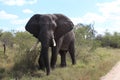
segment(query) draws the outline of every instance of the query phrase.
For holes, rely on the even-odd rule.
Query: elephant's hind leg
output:
[[[67,51],[65,50],[60,50],[59,52],[61,56],[61,62],[60,66],[62,67],[66,67],[66,55]]]
[[[76,65],[75,53],[75,49],[74,42],[71,42],[70,46],[69,44],[69,51],[72,61],[73,66],[75,63]]]

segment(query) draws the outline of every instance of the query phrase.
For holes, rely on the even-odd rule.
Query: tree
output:
[[[79,53],[75,55],[78,57],[76,58],[79,58],[84,61],[85,61],[85,63],[88,58],[88,56],[92,55],[89,53],[96,49],[96,45],[95,38],[96,31],[94,29],[92,24],[86,25],[82,24],[78,24],[77,26],[76,24],[74,31],[75,31],[76,43],[76,53]]]
[[[1,42],[2,42],[6,45],[10,47],[13,47],[14,39],[12,38],[14,38],[12,33],[10,32],[2,32],[1,39],[0,37]]]
[[[4,31],[0,29],[0,38],[2,35],[2,31]]]
[[[31,47],[34,43],[35,41],[36,43],[35,39],[36,40],[32,35],[27,32],[16,32],[15,37],[15,44],[17,44],[18,45],[20,50],[30,49]]]
[[[79,24],[75,26],[75,31],[76,39],[76,43],[79,45],[86,46],[90,46],[91,44],[91,43],[95,37],[95,35],[96,31],[93,29],[93,25],[91,24],[87,25],[81,24]]]
[[[114,34],[110,34],[109,32],[105,32],[105,35],[99,36],[99,34],[96,38],[96,40],[100,42],[102,47],[109,47],[116,48],[120,48],[120,33],[114,32]]]

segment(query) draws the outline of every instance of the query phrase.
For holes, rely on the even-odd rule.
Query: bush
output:
[[[19,53],[17,53],[14,62],[15,60],[14,68],[13,66],[12,72],[15,72],[13,74],[15,77],[24,75],[26,73],[34,72],[35,71],[37,67],[35,66],[37,66],[37,62],[36,62],[38,58],[39,54],[40,51],[37,49],[30,52],[29,50],[26,50],[23,54]]]
[[[103,35],[98,35],[96,38],[96,40],[100,42],[102,47],[109,47],[116,48],[120,48],[120,33],[115,32],[114,34],[110,34],[109,32],[106,32],[105,35],[101,36]]]
[[[74,30],[75,32],[75,34],[76,38],[75,36],[76,42],[75,41],[76,45],[76,57],[86,62],[88,61],[87,58],[88,57],[92,54],[89,54],[96,49],[98,45],[98,44],[95,40],[95,35],[96,31],[93,29],[93,25],[89,24],[90,25],[79,24],[77,25],[76,25]]]
[[[18,49],[20,51],[28,49],[33,45],[36,40],[32,35],[27,32],[17,32],[15,35],[15,44],[19,46]]]

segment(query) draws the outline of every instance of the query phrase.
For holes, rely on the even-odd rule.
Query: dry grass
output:
[[[34,51],[30,53],[28,51],[18,52],[14,50],[16,49],[7,49],[7,52],[5,56],[2,52],[2,50],[0,47],[0,79],[2,80],[6,80],[17,79],[15,78],[22,80],[99,80],[100,77],[106,74],[117,61],[120,60],[120,49],[104,48],[99,48],[95,50],[95,51],[88,54],[87,52],[85,55],[84,54],[85,53],[80,53],[81,56],[77,56],[77,64],[73,66],[72,64],[71,66],[71,61],[68,57],[67,61],[68,65],[66,68],[62,68],[58,67],[59,65],[59,58],[57,64],[57,68],[54,70],[52,70],[50,76],[46,76],[45,74],[46,73],[42,71],[37,69],[37,64],[36,59],[38,56],[39,51],[34,52]],[[79,50],[76,52],[81,52],[80,49],[76,49]],[[83,55],[84,55],[84,59],[83,57],[82,59],[83,56]]]

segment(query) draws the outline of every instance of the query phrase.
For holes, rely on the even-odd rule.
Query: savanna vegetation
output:
[[[34,51],[29,51],[30,49],[36,41],[36,40],[32,35],[25,31],[26,32],[13,31],[15,30],[9,31],[4,31],[0,30],[0,80],[99,80],[101,76],[105,75],[111,68],[116,62],[120,60],[120,33],[115,32],[114,34],[110,34],[109,32],[105,32],[105,34],[103,35],[96,35],[97,32],[94,29],[92,24],[87,25],[81,24],[79,24],[75,26],[74,31],[76,35],[76,56],[77,64],[75,65],[71,65],[71,60],[69,54],[67,56],[67,67],[65,68],[60,68],[59,65],[60,61],[60,57],[58,55],[57,65],[56,69],[51,71],[51,74],[48,76],[46,76],[44,71],[38,70],[38,65],[37,60],[39,56],[40,48],[40,43]],[[4,55],[3,44],[7,45],[6,46],[6,52]]]

